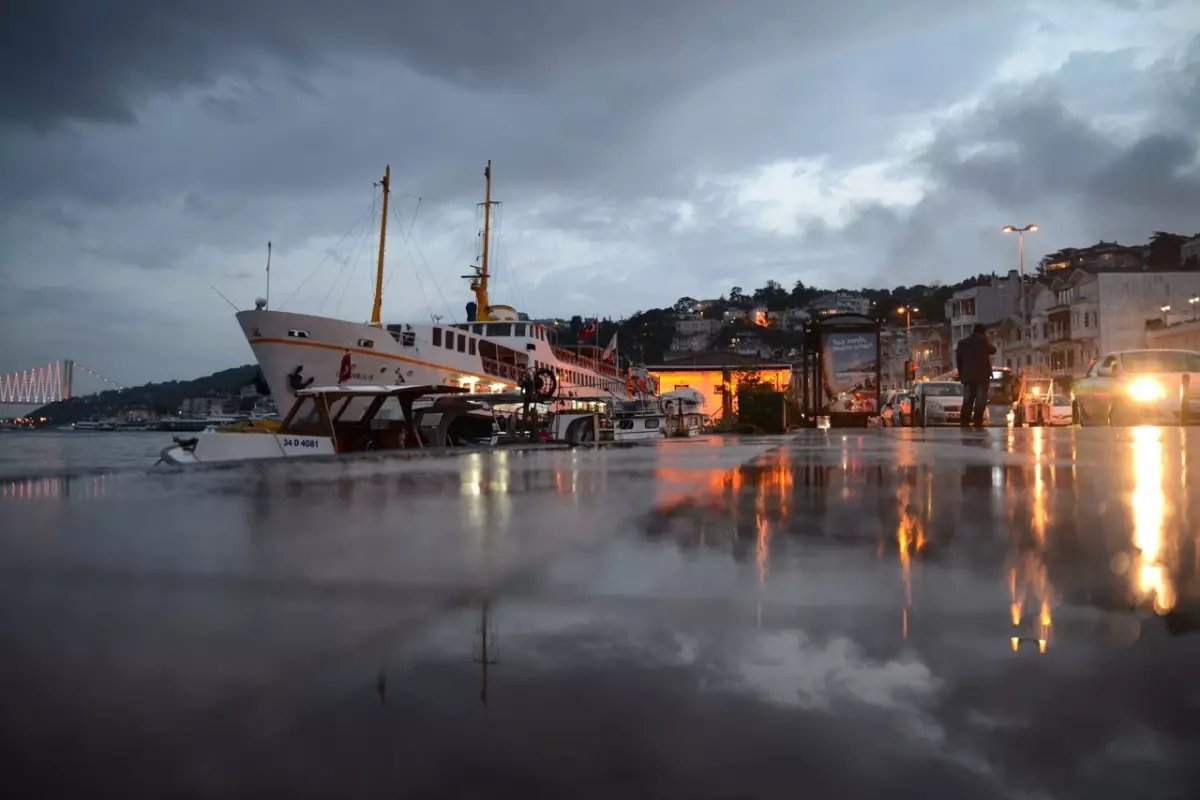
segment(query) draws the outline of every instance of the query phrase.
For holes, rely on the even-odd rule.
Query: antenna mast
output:
[[[490,228],[490,208],[494,203],[491,199],[491,161],[489,158],[485,170],[485,200],[483,206],[482,250],[480,264],[472,275],[464,276],[470,280],[470,288],[474,292],[476,300],[476,319],[480,321],[488,321],[493,319],[490,313],[490,303],[488,291],[489,270]]]
[[[385,174],[378,185],[382,187],[383,200],[382,205],[381,221],[374,302],[370,324],[375,327],[381,327],[381,311],[384,269],[384,261],[390,187],[390,165],[385,165]]]
[[[270,268],[271,260],[272,244],[269,240],[268,245],[268,250],[266,266],[266,291],[264,308],[269,309],[270,287]]]

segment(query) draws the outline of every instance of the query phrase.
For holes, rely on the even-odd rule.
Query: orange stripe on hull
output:
[[[389,353],[373,349],[348,347],[319,342],[288,338],[279,338],[259,337],[250,339],[250,344],[276,344],[315,348],[341,352],[348,351],[355,354],[377,357],[409,363],[437,370],[470,376],[486,381],[503,382],[501,378],[447,367],[418,359]]]

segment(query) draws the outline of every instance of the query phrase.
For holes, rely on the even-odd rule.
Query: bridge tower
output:
[[[73,375],[75,363],[73,360],[67,359],[62,361],[61,388],[61,392],[60,396],[63,401],[72,397]]]

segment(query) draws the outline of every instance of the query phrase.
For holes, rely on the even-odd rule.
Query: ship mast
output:
[[[384,176],[378,185],[382,187],[382,193],[383,197],[381,219],[374,301],[370,324],[375,327],[382,327],[381,320],[381,311],[383,284],[385,247],[390,189],[390,165],[386,165]]]
[[[493,203],[491,199],[491,162],[489,158],[485,171],[485,200],[483,206],[482,250],[480,263],[473,276],[466,276],[471,280],[470,287],[475,295],[477,308],[476,313],[476,319],[480,321],[488,321],[492,319],[490,312],[490,301],[488,291],[489,266],[490,208]]]

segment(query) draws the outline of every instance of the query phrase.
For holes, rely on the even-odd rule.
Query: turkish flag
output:
[[[592,321],[591,323],[584,326],[578,333],[578,339],[582,340],[583,339],[589,338],[597,331],[597,325],[595,321]]]
[[[352,370],[351,355],[349,351],[346,351],[342,358],[340,366],[338,380],[339,384],[343,384],[350,380],[352,375]]]

